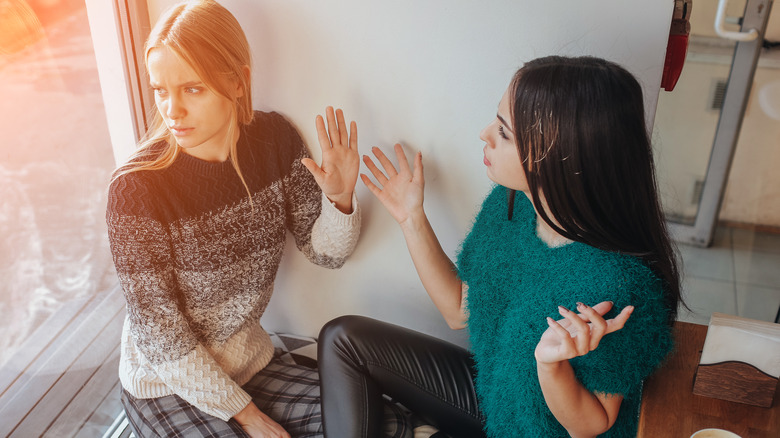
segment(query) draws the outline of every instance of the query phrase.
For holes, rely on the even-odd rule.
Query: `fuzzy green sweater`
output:
[[[536,236],[536,216],[531,202],[522,194],[517,195],[513,220],[507,220],[507,202],[505,188],[497,186],[486,198],[471,231],[463,242],[458,258],[459,275],[468,285],[468,304],[470,339],[476,363],[476,386],[481,409],[486,418],[485,429],[490,437],[569,437],[547,407],[538,381],[534,350],[547,325],[545,318],[560,319],[557,305],[575,309],[578,301],[591,305],[610,299],[616,304],[607,317],[613,316],[627,305],[635,305],[635,310],[624,328],[603,338],[598,348],[586,355],[570,361],[580,382],[591,391],[624,395],[617,422],[604,437],[636,437],[643,380],[660,364],[672,348],[673,341],[662,296],[661,282],[638,258],[604,251],[576,242],[555,248],[549,247]]]

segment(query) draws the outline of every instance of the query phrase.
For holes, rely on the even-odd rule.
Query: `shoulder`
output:
[[[271,112],[255,111],[252,121],[244,127],[244,132],[248,135],[256,139],[268,140],[277,143],[281,141],[300,141],[300,135],[294,125],[284,116],[277,112]]]
[[[152,202],[154,198],[154,179],[153,171],[147,170],[141,170],[120,174],[114,177],[109,186],[108,192],[107,209],[107,213],[120,216],[151,216],[154,209]]]
[[[292,163],[303,156],[308,154],[305,149],[304,143],[296,127],[284,116],[277,112],[269,112],[255,111],[253,120],[242,128],[242,136],[247,144],[247,149],[253,154],[249,161],[253,161],[258,165],[268,166],[272,162],[284,169],[288,169]]]

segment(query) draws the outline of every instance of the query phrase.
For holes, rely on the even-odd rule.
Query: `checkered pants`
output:
[[[273,360],[243,387],[252,397],[259,409],[277,422],[294,437],[307,438],[322,438],[323,434],[320,400],[319,375],[316,369],[279,360],[278,351]],[[176,395],[152,399],[137,399],[122,389],[121,399],[133,432],[139,438],[174,437],[249,437],[233,418],[226,422],[201,411]],[[385,437],[396,438],[410,438],[414,435],[407,413],[397,406],[388,403],[385,409]]]

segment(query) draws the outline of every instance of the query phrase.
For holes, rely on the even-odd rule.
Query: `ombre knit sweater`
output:
[[[270,298],[288,230],[299,248],[314,264],[338,269],[355,247],[360,227],[360,215],[355,197],[351,216],[342,214],[328,201],[300,160],[307,152],[297,131],[279,114],[255,112],[254,122],[242,129],[238,144],[238,160],[251,193],[251,201],[231,162],[208,163],[181,152],[169,169],[133,172],[120,177],[110,186],[107,216],[109,238],[115,266],[127,303],[127,316],[123,327],[119,375],[123,387],[136,398],[154,398],[175,394],[207,413],[227,421],[249,403],[252,398],[240,387],[269,363],[274,351],[270,339],[259,323]]]
[[[570,361],[580,382],[590,391],[624,395],[617,421],[604,437],[636,437],[643,380],[659,365],[672,348],[672,338],[663,301],[660,281],[638,258],[604,251],[576,242],[552,249],[536,236],[536,213],[526,196],[517,194],[513,220],[507,220],[506,190],[498,185],[487,197],[469,235],[464,241],[458,259],[459,276],[468,284],[468,303],[470,340],[476,363],[476,387],[482,411],[486,419],[485,429],[490,437],[569,437],[545,403],[538,379],[534,352],[543,332],[548,328],[545,318],[561,319],[557,309],[558,304],[574,310],[577,301],[592,305],[609,300],[614,302],[614,309],[605,317],[610,318],[629,304],[636,307],[623,329],[605,336],[596,350]]]

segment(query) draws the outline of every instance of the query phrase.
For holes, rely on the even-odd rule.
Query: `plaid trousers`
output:
[[[278,423],[294,437],[303,438],[323,438],[320,398],[319,377],[316,369],[279,360],[279,349],[273,360],[243,387],[252,397],[259,409]],[[150,399],[137,399],[122,388],[121,400],[133,431],[138,438],[177,437],[236,437],[247,438],[248,436],[233,418],[227,422],[203,412],[176,395]],[[412,426],[407,413],[395,404],[387,403],[385,409],[385,438],[409,438],[413,436]]]

